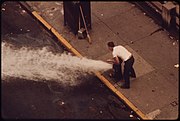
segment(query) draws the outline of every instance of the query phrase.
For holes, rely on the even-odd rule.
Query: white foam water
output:
[[[107,63],[100,60],[94,60],[86,58],[80,58],[76,56],[72,56],[71,54],[64,54],[60,53],[56,54],[49,51],[47,47],[43,47],[42,49],[36,49],[36,50],[31,48],[23,47],[19,49],[16,48],[12,45],[8,43],[2,42],[1,46],[2,50],[1,51],[2,53],[1,57],[2,61],[1,65],[2,69],[1,68],[2,79],[5,80],[9,77],[15,77],[25,79],[38,81],[47,80],[59,82],[66,85],[72,85],[70,86],[76,85],[80,83],[78,77],[85,76],[87,76],[87,74],[94,74],[91,72],[98,71],[105,71],[113,67],[112,66],[112,65]]]

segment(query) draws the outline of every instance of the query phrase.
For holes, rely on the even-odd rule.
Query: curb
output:
[[[57,30],[56,30],[47,22],[34,10],[25,2],[18,2],[27,10],[39,21],[52,33],[56,36],[59,41],[70,51],[74,54],[79,57],[83,57],[70,43],[57,32]],[[108,80],[99,72],[94,72],[94,73],[106,86],[122,100],[135,112],[138,116],[144,120],[148,120],[149,118],[143,113],[132,103],[117,89],[108,81],[110,80]]]

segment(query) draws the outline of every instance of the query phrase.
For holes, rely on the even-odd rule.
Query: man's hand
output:
[[[114,60],[113,59],[109,59],[105,61],[112,64],[114,63]]]

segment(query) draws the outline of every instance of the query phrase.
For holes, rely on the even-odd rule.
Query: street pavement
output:
[[[113,41],[117,45],[121,44],[134,54],[135,62],[134,67],[137,74],[137,79],[131,79],[130,89],[120,89],[120,83],[116,83],[111,79],[107,76],[108,72],[103,74],[121,93],[141,111],[148,117],[152,119],[177,119],[179,113],[178,109],[179,105],[179,77],[178,75],[179,69],[174,66],[179,63],[179,41],[169,35],[168,32],[162,29],[156,32],[154,32],[162,27],[153,21],[153,19],[148,16],[140,10],[134,5],[128,2],[91,2],[92,29],[89,32],[92,40],[92,44],[88,44],[88,39],[80,39],[71,32],[68,26],[64,26],[64,20],[63,5],[62,1],[58,2],[46,2],[27,2],[28,6],[29,5],[40,15],[53,27],[77,50],[84,56],[88,58],[96,59],[101,60],[105,60],[111,58],[111,54],[108,50],[107,45],[106,45],[108,41]]]

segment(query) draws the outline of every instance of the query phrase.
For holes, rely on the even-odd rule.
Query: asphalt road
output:
[[[56,82],[49,80],[45,82],[43,80],[41,81],[27,80],[19,78],[10,77],[6,80],[1,80],[1,117],[5,119],[136,119],[136,115],[126,106],[102,83],[93,75],[88,75],[90,76],[79,78],[85,82],[77,86],[67,86],[65,87]],[[12,43],[17,48],[23,47],[40,48],[46,46],[50,46],[51,50],[57,53],[63,53],[63,48],[60,44],[56,42],[55,38],[50,34],[46,32],[43,27],[28,14],[17,2],[8,1],[3,3],[1,9],[1,36],[2,42]],[[133,118],[129,118],[132,113],[134,116]]]

